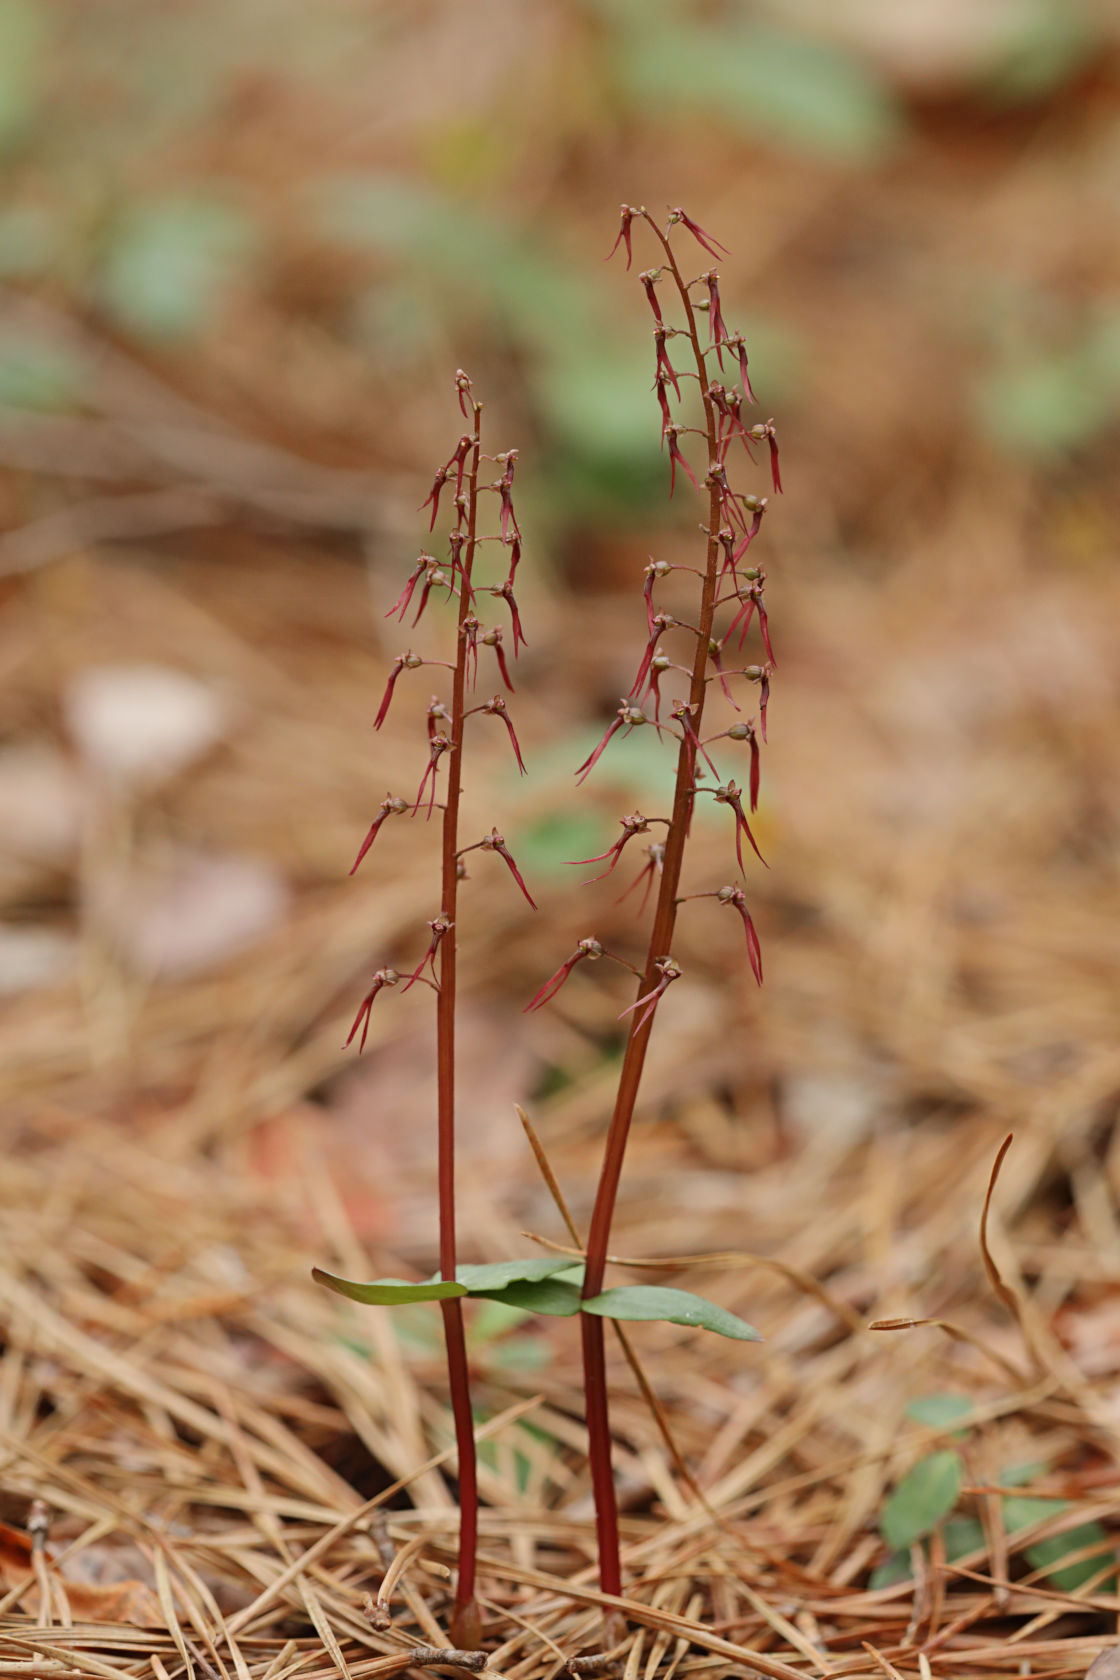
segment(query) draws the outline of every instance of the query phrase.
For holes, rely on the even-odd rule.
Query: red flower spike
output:
[[[737,911],[743,921],[747,944],[749,961],[757,984],[762,987],[763,979],[760,944],[741,888],[729,885],[721,888],[714,895],[720,904],[729,905]]]
[[[741,834],[745,832],[750,845],[764,867],[768,867],[757,845],[745,814],[742,808],[741,793],[734,780],[713,790],[716,801],[727,805],[734,811],[736,819],[736,854],[741,871],[746,875],[741,849]]]
[[[722,345],[729,337],[721,310],[717,271],[712,269],[703,277],[707,284],[709,292],[709,317],[711,342],[716,348],[720,367],[723,367],[722,352]]]
[[[640,1031],[652,1017],[661,998],[672,982],[681,977],[682,971],[672,957],[661,959],[653,965],[662,978],[649,993],[621,1012],[618,1018],[623,1019],[644,1005],[646,1009],[635,1025],[634,1032]]]
[[[428,949],[417,968],[413,972],[403,988],[404,993],[419,980],[426,978],[422,971],[430,962],[432,969],[432,979],[429,983],[437,989],[435,963],[435,957],[442,940],[455,924],[442,912],[428,923],[432,936]]]
[[[374,973],[372,987],[363,1000],[343,1048],[349,1047],[361,1026],[361,1038],[359,1046],[359,1054],[364,1050],[373,1003],[382,989],[395,986],[400,981],[400,974],[392,968],[383,968]]]
[[[729,255],[727,248],[721,245],[714,237],[709,235],[678,206],[670,211],[669,222],[670,227],[677,223],[682,223],[699,243],[714,256]]]
[[[504,699],[500,696],[495,696],[492,700],[480,708],[483,713],[499,716],[505,724],[515,753],[520,773],[527,774],[512,721],[508,713]]]
[[[430,777],[431,788],[426,820],[430,820],[434,808],[436,789],[436,774],[440,758],[446,752],[452,749],[453,743],[447,736],[435,735],[431,738],[429,749],[430,753],[429,762],[424,773],[413,809],[415,815],[423,801],[424,791]]]
[[[632,252],[631,239],[632,235],[631,224],[635,211],[631,206],[624,204],[621,207],[621,223],[619,231],[613,246],[604,261],[609,261],[617,250],[620,243],[624,243],[627,255],[626,270],[630,270],[632,259]]]
[[[660,267],[642,272],[638,277],[645,291],[649,303],[659,327],[663,329],[664,323],[658,299],[654,288],[663,271]]]
[[[688,477],[694,488],[699,489],[697,481],[685,458],[680,452],[678,442],[678,437],[686,428],[679,425],[673,425],[666,428],[665,435],[668,440],[669,453],[671,465],[671,485],[670,496],[675,492],[675,473],[678,462]]]
[[[472,419],[473,397],[470,379],[463,370],[459,369],[456,374],[455,383],[458,395],[460,408],[465,418]],[[469,402],[472,408],[467,408]]]
[[[577,769],[577,785],[581,785],[594,767],[610,740],[619,729],[626,727],[627,731],[648,722],[644,712],[638,707],[632,704],[629,697],[623,697],[617,715],[592,753]]]
[[[515,692],[509,673],[504,651],[502,633],[500,628],[495,627],[482,635],[479,639],[484,645],[491,647],[494,651],[503,683],[509,692]]]
[[[658,374],[662,374],[673,386],[677,399],[681,401],[681,393],[678,379],[670,361],[666,347],[667,333],[665,327],[661,326],[654,329],[656,357],[655,379]]]
[[[365,836],[353,865],[349,872],[350,876],[354,875],[373,843],[384,821],[393,814],[402,814],[410,808],[405,800],[388,794],[380,806],[378,815]]]
[[[490,836],[486,837],[479,843],[480,849],[494,851],[505,861],[523,895],[532,908],[538,909],[532,898],[512,856],[508,850],[502,836],[497,830],[492,829]]]
[[[602,946],[596,938],[590,936],[580,940],[575,951],[538,991],[523,1012],[535,1011],[553,998],[566,981],[575,966],[582,960],[597,960],[604,954]]]

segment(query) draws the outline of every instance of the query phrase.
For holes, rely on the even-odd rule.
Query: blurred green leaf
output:
[[[46,54],[48,14],[45,7],[30,0],[0,0],[0,147],[10,147],[21,135],[34,115],[39,102]]]
[[[206,324],[256,245],[255,229],[244,213],[224,202],[203,197],[167,197],[128,207],[110,231],[96,283],[101,300],[125,327],[146,337],[171,340],[192,337]]]
[[[591,811],[576,810],[569,807],[548,812],[526,831],[518,852],[519,861],[529,870],[540,874],[542,878],[560,870],[572,860],[587,856],[597,850],[596,843],[601,832],[601,824]]]
[[[1009,1487],[1025,1486],[1046,1472],[1048,1465],[1045,1461],[1033,1461],[1005,1468],[1000,1474],[998,1479],[1001,1485]]]
[[[874,1590],[891,1586],[910,1579],[912,1574],[910,1558],[907,1551],[893,1552],[888,1558],[874,1568],[869,1579],[869,1587]]]
[[[73,407],[80,399],[86,386],[86,369],[80,360],[64,348],[32,337],[0,333],[0,402],[16,407],[56,411]]]
[[[1063,1560],[1086,1547],[1105,1543],[1110,1537],[1099,1522],[1092,1521],[1038,1541],[1026,1548],[1026,1557],[1033,1567],[1045,1572],[1050,1582],[1059,1591],[1072,1592],[1093,1578],[1109,1560],[1107,1554],[1084,1559],[1063,1567]],[[1003,1500],[1003,1518],[1009,1535],[1074,1508],[1069,1501],[1044,1499],[1010,1495]],[[1096,1590],[1109,1591],[1109,1586],[1103,1581]]]
[[[616,72],[641,109],[696,108],[719,115],[748,135],[841,162],[863,163],[884,155],[903,127],[900,112],[886,85],[862,59],[838,46],[749,22],[712,27],[642,19],[620,36]]]
[[[1021,0],[1011,15],[1013,25],[1007,42],[988,79],[988,90],[1000,104],[1018,104],[1038,99],[1065,85],[1103,44],[1103,31],[1084,10],[1064,4],[1061,0]]]
[[[973,1403],[965,1396],[945,1392],[921,1396],[910,1402],[906,1408],[906,1416],[914,1421],[941,1428],[948,1427],[973,1410]]]
[[[959,1495],[963,1471],[962,1461],[955,1451],[945,1450],[921,1459],[901,1481],[885,1504],[880,1519],[880,1530],[884,1539],[894,1550],[905,1551],[919,1539],[930,1533],[953,1508]]]
[[[0,212],[0,276],[7,278],[25,278],[43,273],[56,258],[60,244],[59,230],[55,217],[43,207],[30,205],[15,205]]]
[[[1036,457],[1057,455],[1083,445],[1115,420],[1120,392],[1120,309],[1114,299],[1084,331],[1072,347],[1051,351],[1021,350],[1017,356],[1009,348],[1004,365],[989,373],[978,390],[979,415],[991,434],[1008,448],[1023,450]]]
[[[968,1554],[985,1546],[986,1538],[982,1524],[975,1516],[950,1517],[944,1524],[942,1532],[947,1561],[954,1562]]]
[[[584,1302],[583,1310],[596,1316],[627,1321],[664,1322],[707,1329],[731,1339],[747,1341],[762,1341],[761,1334],[744,1320],[722,1307],[690,1292],[670,1287],[633,1285],[610,1289]]]

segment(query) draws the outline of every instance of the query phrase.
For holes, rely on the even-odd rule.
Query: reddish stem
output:
[[[439,945],[439,989],[437,999],[438,1146],[439,1245],[441,1278],[454,1281],[456,1272],[455,1181],[455,1061],[458,850],[461,769],[469,639],[462,628],[472,609],[471,573],[477,544],[478,473],[481,454],[481,403],[473,402],[473,431],[466,497],[467,521],[466,540],[461,551],[457,647],[449,730],[453,748],[446,754],[447,781],[442,829],[442,884],[441,913],[451,926]],[[456,1620],[463,1626],[473,1620],[478,1524],[477,1467],[463,1316],[460,1299],[441,1301],[458,1463],[460,1519]]]
[[[590,1466],[595,1505],[601,1591],[620,1596],[622,1585],[616,1496],[612,1468],[603,1319],[589,1313],[580,1314]],[[609,1127],[587,1243],[584,1299],[602,1292],[611,1229],[627,1141],[641,1081],[652,1022],[649,1012],[635,1017],[626,1046],[613,1115]],[[637,995],[640,1000],[655,989],[662,978],[656,965],[671,954],[683,857],[693,794],[693,750],[686,736],[679,752],[672,814],[664,845],[661,879],[646,965]],[[707,554],[689,698],[693,728],[699,735],[706,694],[706,674],[717,592],[720,547],[717,534],[722,524],[722,486],[710,479]],[[695,313],[670,243],[650,216],[644,217],[665,250],[665,266],[676,284],[686,318],[704,407],[709,462],[718,462],[718,427]],[[678,211],[674,214],[699,238],[696,226]]]

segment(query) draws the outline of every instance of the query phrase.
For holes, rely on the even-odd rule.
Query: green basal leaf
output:
[[[311,1275],[314,1279],[336,1293],[364,1304],[402,1305],[415,1302],[446,1299],[465,1296],[469,1291],[461,1282],[434,1280],[417,1283],[388,1278],[364,1283],[341,1278],[314,1267]]]
[[[732,1339],[747,1341],[762,1341],[760,1333],[737,1315],[690,1292],[668,1287],[635,1285],[613,1288],[584,1302],[583,1310],[598,1316],[628,1321],[657,1321],[704,1328]]]
[[[561,1273],[573,1272],[577,1269],[570,1255],[522,1259],[477,1265],[459,1265],[456,1270],[456,1277],[469,1294],[493,1296],[496,1292],[504,1292],[514,1283],[534,1283]],[[507,1295],[508,1304],[517,1304]]]
[[[499,1291],[485,1291],[471,1290],[471,1298],[481,1298],[549,1316],[574,1316],[580,1309],[580,1293],[577,1285],[552,1278],[537,1280],[514,1280]]]
[[[944,1392],[917,1397],[906,1408],[906,1415],[910,1420],[941,1428],[948,1427],[973,1411],[973,1403],[965,1396]]]
[[[874,1590],[891,1586],[910,1579],[912,1574],[909,1552],[903,1551],[893,1553],[873,1570],[869,1579],[869,1587]]]
[[[963,1472],[962,1462],[957,1452],[946,1450],[932,1454],[918,1462],[899,1484],[884,1506],[880,1520],[880,1530],[884,1539],[894,1550],[905,1551],[919,1539],[930,1533],[953,1508],[959,1495]]]
[[[945,1522],[942,1532],[947,1562],[955,1562],[972,1552],[984,1548],[986,1539],[983,1527],[978,1518],[966,1516],[951,1518]]]

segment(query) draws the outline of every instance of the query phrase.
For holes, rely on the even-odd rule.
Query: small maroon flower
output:
[[[728,250],[707,233],[678,206],[670,211],[669,222],[670,228],[677,223],[682,223],[699,243],[714,256],[729,255]]]
[[[506,706],[505,700],[500,695],[495,697],[480,708],[483,713],[500,717],[506,726],[516,757],[520,773],[524,775],[526,771],[514,727]]]
[[[433,556],[423,553],[418,557],[411,575],[402,593],[395,604],[384,616],[388,618],[399,614],[402,623],[417,584],[428,568],[436,564]]]
[[[741,709],[734,698],[727,681],[728,674],[722,663],[721,644],[713,637],[709,642],[709,658],[715,669],[716,677],[720,683],[724,695],[729,704],[737,711]]]
[[[667,375],[660,370],[655,377],[655,389],[662,417],[662,441],[667,427],[672,424],[672,414],[669,406],[667,394]]]
[[[451,471],[449,466],[442,466],[436,473],[432,489],[426,499],[421,505],[421,510],[431,504],[432,510],[429,531],[433,530],[438,514],[439,499],[443,488],[452,475]]]
[[[613,246],[604,261],[609,261],[622,242],[625,246],[627,257],[626,270],[630,270],[632,259],[632,252],[631,239],[632,235],[631,224],[633,217],[637,213],[633,207],[623,203],[621,207],[621,223],[619,231]]]
[[[388,794],[379,807],[379,812],[364,839],[349,874],[353,876],[372,845],[384,821],[391,815],[402,814],[411,808],[405,800]]]
[[[399,655],[395,657],[387,682],[387,684],[374,724],[375,730],[380,730],[390,707],[396,682],[402,671],[414,660],[414,668],[424,663],[419,657],[409,654]]]
[[[763,743],[767,741],[766,721],[770,690],[770,680],[773,670],[772,665],[762,666],[752,665],[745,668],[743,674],[750,680],[758,683],[760,688],[760,726]]]
[[[628,697],[633,699],[643,688],[660,637],[666,631],[676,626],[677,621],[668,613],[657,613],[650,619],[650,636],[635,679]]]
[[[473,398],[470,377],[460,368],[456,373],[455,382],[461,411],[466,418],[472,418],[471,410],[467,406],[469,401],[473,409]]]
[[[746,902],[742,889],[737,886],[727,885],[714,892],[692,895],[696,897],[713,897],[722,905],[731,906],[736,910],[743,922],[751,968],[757,984],[762,987],[763,979],[760,944]]]
[[[768,498],[748,493],[741,498],[743,507],[753,515],[749,528],[745,527],[743,539],[735,551],[736,563],[741,559],[760,530],[762,520],[768,508]]]
[[[654,967],[661,977],[657,985],[648,993],[619,1014],[619,1020],[645,1006],[644,1012],[635,1025],[634,1031],[639,1032],[651,1020],[659,1002],[671,983],[680,978],[683,971],[671,956],[657,960]]]
[[[751,427],[750,436],[757,441],[766,441],[769,448],[772,479],[775,492],[782,493],[778,445],[773,420]]]
[[[652,601],[652,593],[655,582],[662,580],[674,569],[670,562],[656,561],[650,555],[650,562],[644,572],[645,582],[643,588],[643,594],[646,604],[648,632],[652,637],[654,630],[654,613]]]
[[[417,980],[426,979],[422,972],[430,962],[432,970],[432,979],[428,983],[439,989],[436,979],[435,958],[443,937],[453,928],[454,924],[442,910],[428,925],[433,934],[427,950],[419,965],[413,972],[402,989],[405,993]]]
[[[429,745],[429,761],[421,781],[413,808],[414,814],[423,802],[424,790],[430,779],[431,788],[426,820],[430,820],[435,803],[436,783],[436,774],[441,756],[453,748],[453,743],[449,737],[441,734],[436,734],[431,737]]]
[[[745,341],[741,333],[737,333],[726,340],[729,349],[733,351],[737,358],[744,396],[748,402],[752,403],[756,400],[750,385],[748,369],[748,357]]]
[[[689,745],[689,776],[694,779],[697,753],[701,754],[719,783],[719,773],[706,751],[705,747],[696,734],[692,719],[693,706],[687,702],[681,702],[671,711],[671,716],[680,723],[683,735]]]
[[[638,277],[644,289],[649,303],[659,327],[664,328],[663,318],[655,290],[655,286],[661,275],[662,269],[658,268],[641,272]]]
[[[749,773],[750,807],[753,814],[757,809],[760,779],[760,751],[756,732],[752,721],[734,723],[726,730],[715,736],[709,737],[708,741],[725,738],[738,742],[747,741],[750,748],[750,768]]]
[[[623,697],[617,715],[592,753],[577,769],[577,785],[581,785],[590,773],[615,733],[624,727],[628,731],[649,721],[641,708],[632,704],[629,697]]]
[[[488,591],[493,595],[503,598],[509,607],[511,616],[511,623],[513,635],[514,657],[517,657],[519,644],[528,646],[522,627],[517,604],[514,596],[511,579],[507,579],[505,583],[500,586],[493,587]]]
[[[466,656],[464,674],[468,679],[471,689],[477,685],[478,661],[477,644],[482,621],[474,614],[469,612],[460,622],[459,633],[466,645]]]
[[[376,971],[372,978],[372,985],[362,1002],[344,1046],[348,1048],[361,1026],[360,1053],[364,1050],[373,1003],[382,989],[393,987],[397,985],[401,977],[395,969],[386,967]]]
[[[654,329],[654,336],[656,352],[656,358],[655,379],[658,374],[662,374],[672,385],[678,400],[682,400],[678,378],[669,358],[666,347],[667,331],[662,325]]]
[[[526,1006],[523,1012],[535,1011],[553,998],[566,981],[577,964],[585,959],[595,961],[604,955],[603,948],[598,940],[591,935],[579,941],[576,950],[542,986]]]
[[[506,845],[503,837],[496,828],[478,844],[477,849],[496,852],[505,862],[522,893],[532,908],[537,908],[511,854]],[[464,849],[468,851],[476,848],[472,847]]]
[[[670,669],[675,669],[687,676],[691,675],[686,668],[672,661],[665,655],[655,655],[650,662],[647,693],[654,699],[654,724],[658,731],[659,735],[662,727],[660,723],[660,706],[662,702],[660,687],[660,678]]]
[[[632,838],[639,834],[648,833],[651,821],[661,822],[668,826],[668,819],[659,818],[649,819],[640,813],[636,812],[620,819],[623,832],[620,838],[604,853],[587,859],[579,860],[571,860],[571,866],[582,866],[609,859],[608,868],[599,875],[580,884],[591,884],[604,878],[612,872],[619,860],[623,849]]]
[[[736,853],[740,868],[745,876],[745,869],[741,849],[741,834],[745,833],[750,844],[759,860],[768,868],[755,840],[746,816],[742,808],[741,791],[733,780],[714,789],[714,796],[717,802],[724,803],[734,811],[736,819]]]
[[[424,577],[424,584],[417,612],[412,622],[412,628],[418,623],[426,608],[432,589],[447,586],[450,582],[446,573],[433,561],[427,567]],[[454,584],[449,585],[454,592]]]
[[[509,539],[510,561],[507,583],[512,587],[521,557],[521,542],[520,535],[518,534]]]
[[[697,481],[685,458],[680,451],[678,441],[679,435],[688,428],[678,425],[671,425],[665,429],[665,436],[668,440],[668,444],[671,467],[671,485],[670,496],[675,492],[675,475],[677,463],[681,466],[688,477],[694,488],[698,488]]]
[[[445,703],[440,700],[438,696],[432,696],[427,713],[427,728],[429,743],[433,740],[439,731],[439,726],[443,724],[452,725],[452,715]]]
[[[665,848],[664,842],[653,842],[646,848],[647,862],[638,875],[616,902],[621,903],[645,880],[645,886],[637,914],[642,915],[655,879],[659,878],[663,872]]]
[[[479,639],[483,645],[491,647],[494,651],[502,680],[507,690],[511,692],[515,692],[510,676],[504,652],[502,632],[499,628],[495,627],[481,635]]]
[[[722,315],[718,282],[718,272],[712,268],[703,277],[709,289],[709,319],[711,342],[716,348],[720,367],[723,367],[722,344],[728,340],[729,335]]]

